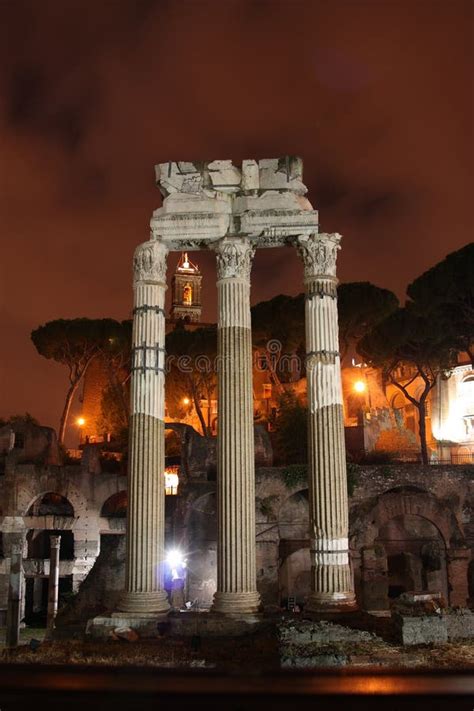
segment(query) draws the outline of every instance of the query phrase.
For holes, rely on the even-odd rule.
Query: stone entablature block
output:
[[[318,214],[304,195],[308,191],[302,180],[302,160],[297,157],[287,156],[282,158],[255,160],[244,160],[241,167],[234,166],[230,160],[219,160],[207,162],[170,162],[158,164],[155,168],[157,183],[164,198],[162,207],[154,211],[151,221],[152,239],[162,239],[171,250],[200,249],[228,235],[238,234],[243,235],[260,247],[282,246],[298,236],[318,233]]]

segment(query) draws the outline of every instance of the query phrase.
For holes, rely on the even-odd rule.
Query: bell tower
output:
[[[177,321],[181,319],[191,322],[200,322],[202,309],[201,298],[201,286],[202,276],[197,265],[191,262],[188,258],[187,253],[182,253],[173,276],[171,284],[172,290],[172,304],[170,312],[170,320]]]

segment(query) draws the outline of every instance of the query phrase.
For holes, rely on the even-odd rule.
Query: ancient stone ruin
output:
[[[355,603],[348,556],[348,515],[336,298],[336,260],[341,235],[318,232],[318,215],[305,196],[307,190],[302,181],[302,161],[294,156],[279,159],[245,160],[240,168],[227,159],[201,163],[169,162],[156,166],[157,182],[164,197],[163,206],[152,214],[150,240],[139,246],[134,255],[134,309],[129,490],[127,537],[126,589],[117,608],[128,615],[167,613],[169,606],[163,580],[165,516],[164,511],[164,431],[165,375],[164,371],[166,264],[168,252],[207,248],[215,250],[217,263],[219,390],[218,451],[218,527],[217,588],[212,610],[229,615],[257,613],[261,603],[256,584],[255,496],[250,311],[250,276],[255,249],[286,245],[296,248],[303,261],[305,274],[309,431],[310,546],[312,562],[311,594],[305,610],[347,609]]]

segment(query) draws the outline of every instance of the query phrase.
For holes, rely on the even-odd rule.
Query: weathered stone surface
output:
[[[304,265],[305,298],[306,354],[308,412],[309,494],[311,573],[311,591],[305,606],[305,611],[316,613],[324,609],[343,609],[355,606],[352,575],[349,563],[348,526],[348,503],[341,380],[338,335],[336,260],[340,239],[339,234],[315,234],[298,238],[298,249]]]
[[[309,644],[323,646],[333,643],[344,643],[369,642],[377,639],[376,635],[368,631],[356,629],[326,621],[315,622],[303,620],[299,621],[288,620],[278,625],[278,636],[280,644],[287,645],[300,645]]]
[[[131,642],[135,642],[139,640],[139,635],[135,630],[127,626],[115,627],[112,634],[118,639],[122,639]]]
[[[125,583],[125,536],[107,536],[103,538],[101,551],[94,566],[81,585],[78,592],[67,606],[60,608],[56,620],[56,628],[84,625],[88,619],[100,614],[105,614],[112,611],[115,607]]]
[[[250,309],[250,275],[254,250],[245,239],[231,237],[223,240],[216,246],[218,298],[218,472],[217,502],[218,506],[217,587],[213,602],[213,611],[226,614],[245,614],[257,612],[261,603],[256,584],[255,472],[253,417],[251,320]]]
[[[347,626],[325,621],[316,622],[287,620],[277,625],[280,661],[282,667],[308,668],[315,667],[322,667],[345,666],[350,662],[350,653],[355,645],[381,643],[380,638],[368,631],[351,628]]]
[[[212,481],[216,480],[217,458],[217,437],[204,437],[189,425],[178,423],[165,423],[165,428],[174,430],[181,437],[181,474],[184,481]],[[268,431],[261,424],[255,424],[254,429],[254,439],[255,445],[254,449],[255,467],[271,466],[273,462],[273,448]]]
[[[0,457],[6,465],[7,470],[13,470],[17,464],[32,463],[46,465],[59,465],[61,460],[56,433],[52,428],[34,424],[20,420],[0,427]]]
[[[282,668],[314,668],[337,667],[346,666],[350,661],[349,656],[341,652],[314,654],[310,654],[306,656],[291,652],[290,653],[280,652],[280,664]]]
[[[395,614],[394,617],[395,627],[399,639],[402,644],[407,646],[425,644],[442,644],[448,642],[448,637],[446,621],[443,617],[434,615],[426,616],[408,616]]]
[[[96,617],[88,621],[86,632],[89,637],[104,639],[118,637],[117,627],[133,631],[141,639],[150,639],[165,636],[188,637],[200,637],[229,638],[250,635],[268,625],[259,615],[240,615],[236,617],[207,612],[196,613],[192,612],[172,613],[165,615],[141,615],[136,617],[122,613]],[[126,638],[129,633],[124,633]]]
[[[138,246],[134,255],[134,297],[132,350],[128,494],[126,577],[124,593],[119,602],[118,609],[128,614],[153,612],[158,613],[169,611],[169,605],[164,587],[165,531],[165,492],[164,481],[165,459],[164,425],[165,403],[165,303],[167,254],[169,249],[161,242],[151,240]]]
[[[302,161],[299,157],[287,156],[282,158],[243,161],[241,169],[234,166],[230,160],[187,162],[183,161],[163,163],[155,167],[157,182],[164,197],[162,208],[155,210],[150,224],[154,240],[162,240],[173,249],[190,249],[208,246],[213,242],[235,233],[235,223],[240,223],[240,232],[252,243],[257,243],[261,247],[282,245],[301,235],[308,235],[318,231],[318,215],[304,195],[308,191],[302,180]]]
[[[392,612],[395,614],[421,617],[432,615],[437,615],[447,606],[441,593],[423,593],[407,592],[401,594],[391,605]]]
[[[442,616],[446,624],[448,639],[451,641],[466,639],[474,639],[474,613],[468,609],[463,609],[459,610],[451,611],[449,613]]]

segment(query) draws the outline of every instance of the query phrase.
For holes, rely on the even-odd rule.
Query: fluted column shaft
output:
[[[164,548],[165,520],[164,499],[165,495],[164,476],[165,463],[164,454],[165,351],[165,316],[166,266],[167,248],[162,242],[152,240],[137,247],[134,258],[134,309],[132,347],[132,362],[127,529],[126,578],[126,590],[119,603],[119,610],[128,613],[164,613],[170,609],[164,589]]]
[[[348,551],[348,505],[342,392],[338,333],[336,260],[341,235],[336,234],[318,234],[298,240],[299,251],[304,263],[306,296],[305,313],[307,366],[309,479],[310,541],[312,571],[310,596],[305,607],[306,611],[344,610],[353,607],[355,603]]]
[[[47,625],[47,629],[53,629],[55,625],[55,619],[57,615],[58,607],[59,583],[59,571],[60,549],[61,535],[50,535],[50,565],[48,587]]]
[[[250,272],[254,250],[244,238],[227,237],[217,245],[218,301],[218,553],[217,588],[213,604],[213,611],[228,614],[245,614],[257,612],[261,603],[256,587],[255,475],[254,459],[251,317],[250,319]]]
[[[10,567],[7,610],[6,631],[6,635],[5,639],[7,648],[12,648],[18,646],[19,640],[23,588],[22,571],[23,544],[22,540],[11,543]]]

